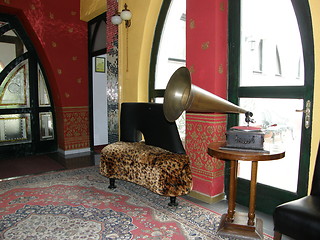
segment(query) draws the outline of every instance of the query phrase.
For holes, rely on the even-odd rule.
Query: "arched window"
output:
[[[0,150],[2,154],[7,153],[13,153],[21,155],[25,155],[56,150],[55,130],[54,125],[53,107],[44,71],[38,59],[35,51],[26,34],[16,18],[6,15],[1,15],[0,18]]]

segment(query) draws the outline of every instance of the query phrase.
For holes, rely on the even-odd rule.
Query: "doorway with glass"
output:
[[[242,0],[238,1],[229,1],[229,50],[229,100],[238,104],[242,107],[253,112],[256,122],[265,132],[265,149],[272,150],[282,148],[286,150],[286,156],[283,160],[267,162],[259,165],[258,174],[257,199],[257,209],[271,214],[274,208],[279,204],[307,194],[308,173],[310,153],[314,63],[313,56],[313,42],[311,20],[308,1],[274,0]],[[238,187],[237,202],[247,205],[250,174],[250,167],[241,162],[238,172]],[[229,122],[230,126],[246,124],[233,117]]]

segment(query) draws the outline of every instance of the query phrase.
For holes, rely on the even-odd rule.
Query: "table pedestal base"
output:
[[[237,211],[234,215],[234,222],[230,223],[226,221],[227,214],[223,214],[221,218],[220,225],[218,231],[217,230],[218,235],[225,237],[231,237],[239,239],[249,240],[258,239],[260,240],[264,238],[263,235],[263,222],[260,218],[256,218],[255,221],[255,225],[251,226],[247,225],[248,219],[248,215],[244,213],[237,213]]]

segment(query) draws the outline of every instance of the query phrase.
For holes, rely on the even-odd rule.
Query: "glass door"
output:
[[[295,6],[296,1],[286,0],[241,0],[240,4],[230,4],[230,14],[233,12],[241,24],[237,26],[232,25],[236,19],[230,17],[231,39],[231,44],[237,47],[235,56],[229,60],[235,63],[238,69],[230,69],[231,74],[239,81],[230,78],[230,96],[234,96],[233,101],[237,101],[240,106],[254,113],[255,125],[260,126],[265,132],[265,138],[264,149],[269,150],[285,149],[286,157],[281,160],[259,163],[258,172],[258,185],[257,208],[268,213],[272,213],[274,208],[279,204],[306,194],[308,177],[309,154],[310,150],[313,73],[313,56],[305,53],[313,52],[313,42],[307,42],[312,35],[312,31],[308,32],[308,28],[311,24],[307,10],[303,12],[308,6],[307,1],[300,1],[299,5],[303,2],[305,8]],[[237,201],[243,204],[247,204],[247,191],[252,167],[246,163],[240,162],[238,173],[238,196]],[[244,118],[240,116],[238,121],[233,118],[233,125],[245,125]]]

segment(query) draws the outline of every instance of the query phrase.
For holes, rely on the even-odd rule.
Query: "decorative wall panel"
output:
[[[114,14],[117,9],[118,11],[118,2],[115,0],[107,0],[107,4],[108,8],[106,22],[107,20],[107,92],[108,114],[108,142],[111,143],[118,141],[118,117],[119,113],[118,104],[118,26],[111,24],[111,18]]]
[[[89,139],[89,135],[88,118],[89,120],[88,111],[88,106],[82,107],[71,107],[59,108],[56,110],[58,126],[57,131],[58,138],[60,145],[58,147],[66,151],[71,150],[85,148],[90,148]],[[63,126],[63,128],[60,127]]]
[[[192,169],[194,185],[193,190],[204,193],[210,196],[214,196],[223,192],[224,184],[224,162],[218,159],[210,157],[207,153],[207,146],[212,142],[220,142],[225,140],[226,124],[226,116],[221,114],[196,114],[188,113],[186,119],[187,123],[186,132],[187,130],[186,141],[187,150],[192,162]]]

